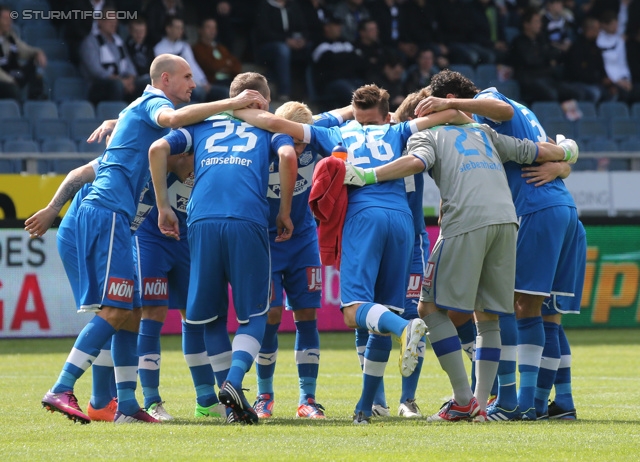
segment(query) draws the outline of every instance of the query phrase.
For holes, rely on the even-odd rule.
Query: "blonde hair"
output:
[[[300,123],[313,124],[313,118],[311,110],[305,103],[294,101],[290,101],[285,103],[276,109],[275,114],[288,120]]]

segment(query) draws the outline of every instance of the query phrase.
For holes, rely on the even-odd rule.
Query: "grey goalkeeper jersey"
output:
[[[517,217],[502,163],[509,161],[530,164],[537,158],[538,147],[531,140],[522,140],[497,133],[487,125],[469,124],[461,126],[438,126],[412,135],[407,144],[408,153],[421,159],[440,190],[442,202],[442,218],[441,233],[444,238],[451,237],[493,224],[517,223]]]

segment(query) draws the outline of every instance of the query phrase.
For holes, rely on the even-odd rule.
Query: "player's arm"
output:
[[[188,105],[177,110],[167,108],[161,111],[157,117],[157,124],[163,127],[177,128],[193,124],[201,121],[215,114],[226,111],[230,111],[251,106],[259,108],[268,108],[268,103],[264,97],[258,92],[254,90],[245,90],[233,98],[230,98],[212,102]]]
[[[278,215],[276,218],[276,223],[278,235],[275,242],[281,242],[290,239],[294,227],[290,217],[294,189],[297,177],[297,155],[292,145],[284,145],[278,148],[279,164],[280,186],[280,207]]]
[[[419,117],[413,120],[419,130],[423,130],[429,128],[440,125],[450,124],[455,125],[460,125],[474,122],[473,120],[458,110],[450,109],[452,110],[447,110],[430,114],[430,115]]]
[[[156,198],[156,204],[158,211],[158,225],[160,230],[164,235],[179,240],[180,233],[178,220],[170,204],[167,186],[168,157],[173,153],[177,154],[189,150],[190,146],[184,133],[178,130],[174,130],[164,137],[154,142],[149,149],[149,160],[150,170]]]
[[[420,116],[450,109],[454,109],[468,113],[477,114],[497,122],[511,120],[514,114],[513,108],[510,104],[495,98],[478,98],[474,99],[460,98],[438,98],[433,96],[429,96],[420,102],[416,108],[415,114]]]
[[[50,202],[47,206],[36,213],[25,221],[25,230],[29,233],[31,238],[38,237],[44,235],[58,215],[64,205],[81,189],[84,184],[92,182],[96,175],[97,161],[94,160],[69,172],[58,188]]]
[[[291,121],[266,111],[254,109],[243,109],[234,111],[234,116],[254,126],[275,133],[285,133],[297,140],[305,140],[305,133],[304,124]]]

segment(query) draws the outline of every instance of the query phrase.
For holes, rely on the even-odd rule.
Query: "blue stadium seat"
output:
[[[458,72],[466,77],[471,80],[475,82],[476,78],[476,74],[475,70],[471,65],[461,64],[452,64],[449,66],[449,70]]]
[[[21,165],[21,161],[17,159],[8,159],[2,158],[0,153],[0,174],[11,174],[20,173],[22,170]]]
[[[537,101],[532,103],[531,109],[536,116],[545,127],[545,121],[552,118],[557,119],[562,118],[566,120],[566,118],[561,106],[558,102],[552,101]]]
[[[512,79],[499,82],[495,82],[494,84],[498,91],[508,98],[516,101],[520,101],[521,94],[520,93],[520,87],[517,81]]]
[[[620,151],[625,151],[636,152],[640,151],[640,135],[633,137],[629,137],[624,140],[619,142],[619,147]]]
[[[576,135],[576,122],[572,122],[568,120],[563,116],[561,117],[553,117],[546,119],[542,122],[543,127],[546,133],[550,138],[555,139],[558,134],[562,134],[567,138],[575,139]]]
[[[629,117],[629,107],[626,103],[618,101],[607,101],[600,104],[598,108],[598,116],[604,119],[609,120],[613,118],[618,118]]]
[[[599,138],[585,143],[584,150],[586,152],[614,152],[618,151],[618,145],[614,140],[608,139]]]
[[[589,118],[591,117],[595,118],[597,117],[597,113],[596,106],[593,102],[587,101],[578,101],[578,106],[583,115],[583,117]]]
[[[475,72],[476,74],[476,79],[474,82],[479,89],[483,89],[490,86],[490,82],[494,82],[498,79],[497,72],[497,66],[494,64],[479,64],[476,68]]]
[[[3,151],[6,153],[33,153],[40,152],[39,146],[35,141],[29,140],[9,140],[5,142]]]
[[[21,118],[2,118],[0,121],[0,141],[4,141],[14,139],[22,139],[31,140],[31,131],[29,121]]]
[[[41,147],[41,152],[62,153],[73,153],[77,152],[76,144],[69,138],[64,138],[60,137],[62,138],[52,139],[51,138],[43,140]]]
[[[56,104],[51,101],[37,101],[27,100],[23,106],[24,117],[32,121],[38,119],[58,119],[58,109]]]
[[[56,60],[49,61],[45,70],[45,77],[48,83],[52,85],[55,80],[61,77],[68,77],[66,78],[75,77],[79,77],[79,73],[76,67],[71,62]]]
[[[39,46],[43,51],[46,55],[48,60],[48,64],[54,61],[69,61],[69,56],[68,49],[66,44],[58,41],[52,40],[54,41],[48,41],[45,43],[41,43]]]
[[[584,117],[575,122],[577,130],[576,137],[583,141],[590,141],[599,138],[608,138],[609,134],[609,128],[602,120],[596,117]]]
[[[68,138],[69,134],[69,129],[67,121],[62,119],[39,119],[41,120],[36,120],[32,123],[33,127],[33,138],[40,142],[50,139],[64,138]]]
[[[628,138],[638,136],[640,133],[640,119],[620,117],[610,119],[610,137],[615,141],[622,141]]]
[[[13,99],[0,99],[0,118],[21,118],[21,112],[19,104]]]
[[[95,119],[96,117],[95,111],[93,105],[88,101],[77,100],[79,101],[64,101],[59,105],[58,109],[60,117],[61,118],[69,121],[77,119]]]
[[[97,104],[96,110],[96,117],[101,120],[117,119],[119,114],[121,110],[127,107],[127,103],[123,101],[102,101]]]
[[[21,32],[21,39],[31,46],[40,47],[41,44],[57,39],[58,33],[54,26],[49,21],[30,21],[23,24]]]
[[[73,141],[86,143],[87,138],[91,135],[96,128],[103,122],[99,119],[78,119],[73,121],[70,125],[70,137]]]
[[[52,163],[52,171],[58,174],[66,174],[73,170],[86,164],[88,162],[80,156],[76,159],[54,159]]]
[[[87,94],[88,86],[84,79],[77,77],[57,77],[53,84],[53,92],[52,96],[54,101],[59,102],[71,100],[86,100]]]
[[[102,154],[106,148],[106,144],[104,141],[100,143],[89,143],[85,140],[81,140],[77,141],[78,147],[78,152],[85,153],[91,153]]]
[[[631,116],[635,118],[640,118],[640,102],[635,102],[631,107]]]

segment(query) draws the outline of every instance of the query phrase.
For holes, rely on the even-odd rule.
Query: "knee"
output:
[[[355,304],[356,305],[350,305],[342,308],[343,318],[346,326],[350,328],[355,329],[359,327],[356,321],[356,312],[359,305]]]

